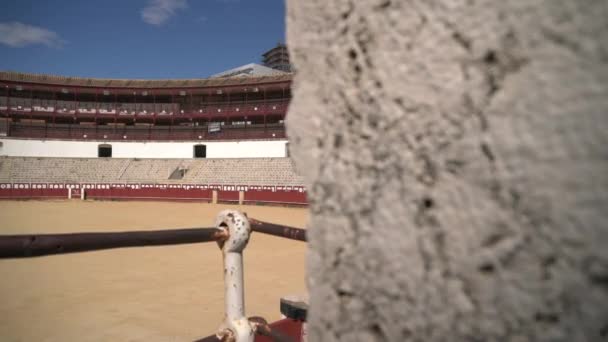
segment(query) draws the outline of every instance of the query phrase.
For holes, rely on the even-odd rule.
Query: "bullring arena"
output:
[[[307,220],[307,191],[289,156],[284,121],[290,97],[291,73],[258,77],[155,81],[84,79],[32,74],[0,73],[0,213],[0,235],[20,235],[28,241],[17,248],[33,248],[44,239],[69,238],[70,233],[139,231],[214,226],[217,214],[226,208],[236,209],[257,220],[303,229]],[[4,340],[87,341],[130,340],[180,341],[195,340],[229,329],[218,329],[226,311],[222,253],[215,242],[182,245],[119,249],[19,260],[3,260],[0,265],[2,299],[0,333]],[[283,321],[291,327],[291,337],[301,339],[301,322],[280,316],[280,301],[283,296],[305,294],[304,269],[305,243],[256,233],[255,228],[244,256],[245,307],[247,316],[262,316],[276,332],[281,332]],[[66,252],[70,248],[60,241],[51,254]],[[29,251],[11,257],[39,255]]]
[[[390,1],[290,0],[284,14],[295,75],[250,64],[206,79],[100,79],[0,71],[0,291],[0,340],[17,341],[288,341],[608,341],[608,72],[608,8],[605,1]],[[149,0],[140,13],[156,32],[129,25],[136,1],[77,10],[76,1],[62,6],[20,1],[5,7],[0,23],[0,64],[19,70],[114,77],[196,75],[221,52],[228,59],[254,43],[277,1],[217,1]],[[276,63],[288,55],[284,45],[263,56]],[[306,298],[282,297],[303,291],[304,252],[306,256]],[[201,7],[215,4],[231,17],[212,15]],[[189,61],[188,73],[173,73]],[[40,41],[22,33],[44,33]],[[226,11],[227,2],[244,9]]]
[[[121,249],[20,260],[7,260],[0,262],[0,292],[2,296],[0,307],[0,335],[4,341],[192,341],[216,332],[224,312],[222,258],[216,243]],[[217,205],[201,203],[114,202],[52,200],[48,201],[0,201],[1,234],[56,233],[87,231],[114,231],[211,226],[218,212],[225,208],[237,208],[262,220],[304,227],[307,217],[307,209],[260,206]],[[245,251],[245,267],[246,309],[248,314],[262,316],[271,322],[280,319],[279,300],[282,295],[303,293],[305,289],[304,276],[305,243],[256,233]]]

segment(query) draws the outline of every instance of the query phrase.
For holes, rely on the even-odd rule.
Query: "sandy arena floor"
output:
[[[214,333],[223,317],[223,281],[221,253],[215,243],[189,245],[120,249],[26,259],[0,260],[0,341],[191,341]],[[186,203],[60,201],[51,202],[33,201],[12,202],[0,201],[0,234],[51,233],[86,231],[115,231],[212,226],[216,214],[224,208],[237,208],[260,220],[304,227],[308,217],[306,209],[253,206],[239,206]],[[254,233],[245,253],[246,314],[264,316],[270,321],[280,318],[279,299],[282,295],[305,293],[305,243]]]

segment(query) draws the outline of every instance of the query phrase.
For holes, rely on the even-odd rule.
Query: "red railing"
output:
[[[95,140],[154,141],[181,141],[204,140],[261,140],[286,139],[285,127],[281,124],[265,125],[222,126],[219,132],[208,132],[207,126],[118,126],[114,127],[90,125],[42,124],[33,124],[11,123],[8,133],[9,137],[40,139],[85,140]]]
[[[72,197],[79,197],[81,191],[85,191],[85,197],[89,199],[112,200],[192,201],[203,202],[211,202],[213,198],[213,191],[217,191],[217,200],[221,202],[228,202],[252,204],[260,203],[304,206],[307,205],[307,193],[303,186],[257,186],[237,185],[228,190],[220,185],[198,184],[155,184],[133,183],[128,184],[108,183],[84,184],[76,183],[72,184],[60,183],[18,183],[0,183],[0,199],[68,199],[70,188],[79,194],[71,193]],[[239,191],[243,193],[241,199]]]
[[[165,103],[173,109],[163,111],[157,110],[157,104],[151,103],[92,103],[84,106],[74,101],[63,101],[70,104],[62,105],[51,104],[46,106],[38,106],[31,103],[31,99],[19,99],[19,106],[15,103],[8,103],[0,106],[0,113],[6,116],[23,117],[27,118],[32,117],[43,119],[61,118],[90,119],[95,118],[140,119],[195,118],[240,117],[246,116],[250,117],[270,115],[284,116],[288,109],[289,99],[223,103],[219,102],[203,104],[198,106],[186,104],[180,107],[178,103]]]

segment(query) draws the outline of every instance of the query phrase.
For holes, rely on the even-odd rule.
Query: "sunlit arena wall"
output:
[[[194,145],[206,145],[206,158],[273,158],[286,156],[286,140],[260,141],[202,141],[180,142],[149,142],[91,141],[37,140],[15,139],[0,139],[0,156],[31,157],[63,157],[94,158],[98,156],[98,145],[112,145],[112,157],[121,158],[194,158]]]

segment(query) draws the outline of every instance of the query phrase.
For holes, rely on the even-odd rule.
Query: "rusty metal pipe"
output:
[[[118,248],[186,244],[215,241],[223,238],[222,232],[215,228],[192,228],[188,229],[181,229],[149,231],[109,232],[85,233],[50,234],[26,235],[18,235],[0,236],[0,258],[14,258],[33,257],[49,255],[91,251]]]
[[[293,338],[275,329],[272,329],[265,319],[256,316],[248,318],[249,322],[253,323],[255,327],[255,332],[257,335],[266,336],[274,342],[296,342]],[[212,335],[193,341],[196,342],[223,342],[216,335]]]
[[[261,221],[251,218],[249,220],[252,230],[256,232],[272,235],[300,241],[307,241],[306,236],[306,230],[304,229],[292,227],[270,223]]]
[[[266,326],[267,329],[262,329],[258,331],[257,330],[257,334],[268,337],[274,341],[275,342],[296,342],[293,338],[277,330],[271,329],[270,327]]]
[[[279,331],[272,328],[264,318],[255,316],[249,318],[249,321],[255,325],[255,330],[256,334],[268,337],[275,342],[295,342],[291,337]]]

